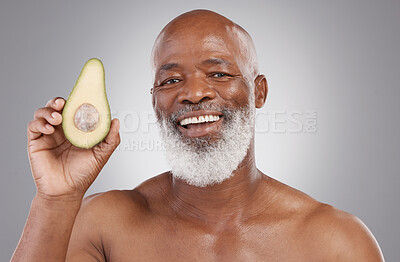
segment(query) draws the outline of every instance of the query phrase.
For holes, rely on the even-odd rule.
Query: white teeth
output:
[[[184,126],[185,125],[199,123],[209,122],[213,122],[219,120],[220,117],[218,116],[209,115],[206,115],[202,116],[197,117],[186,118],[180,121],[180,125]]]
[[[188,123],[188,119],[185,119],[179,122],[181,123],[179,124],[183,125],[187,125]]]

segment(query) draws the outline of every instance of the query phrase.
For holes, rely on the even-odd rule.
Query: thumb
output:
[[[103,165],[108,160],[112,153],[120,143],[120,136],[119,131],[120,123],[118,119],[113,119],[111,123],[110,131],[103,141],[98,145],[93,148],[94,149],[93,151],[99,158],[103,160]]]

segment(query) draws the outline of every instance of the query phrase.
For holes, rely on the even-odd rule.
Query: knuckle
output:
[[[38,116],[39,114],[39,110],[41,109],[39,109],[35,111],[33,115],[33,117],[35,120]]]
[[[36,120],[32,120],[28,122],[27,129],[30,130],[34,130],[37,125],[38,121]]]
[[[53,103],[54,105],[55,98],[53,98],[47,101],[49,102],[46,103],[46,107],[51,106]]]
[[[52,112],[56,111],[55,110],[51,108],[47,107],[49,108],[44,108],[43,111],[43,117],[47,119],[48,118],[51,116]]]
[[[36,119],[44,114],[43,113],[43,112],[45,108],[41,108],[37,109],[34,113],[34,118]]]

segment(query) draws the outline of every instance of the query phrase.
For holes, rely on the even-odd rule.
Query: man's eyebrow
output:
[[[229,61],[222,58],[211,58],[209,59],[204,60],[200,63],[204,64],[221,65],[228,65],[228,66],[232,64]]]
[[[217,65],[231,65],[231,64],[228,60],[221,58],[210,58],[205,60],[204,60],[200,63],[206,65],[208,64]],[[172,62],[174,63],[167,63],[162,65],[159,69],[159,73],[170,70],[175,68],[179,68],[181,66],[177,63]]]
[[[159,71],[161,73],[163,71],[167,71],[171,69],[180,67],[178,63],[165,63],[167,64],[162,64],[164,65],[160,66]]]

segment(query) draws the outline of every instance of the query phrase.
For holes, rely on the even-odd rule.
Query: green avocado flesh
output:
[[[63,131],[66,137],[74,146],[87,149],[93,147],[104,139],[107,135],[110,129],[111,121],[111,116],[105,88],[105,76],[103,64],[99,59],[93,58],[86,62],[72,91],[67,100],[62,113],[62,125]]]

